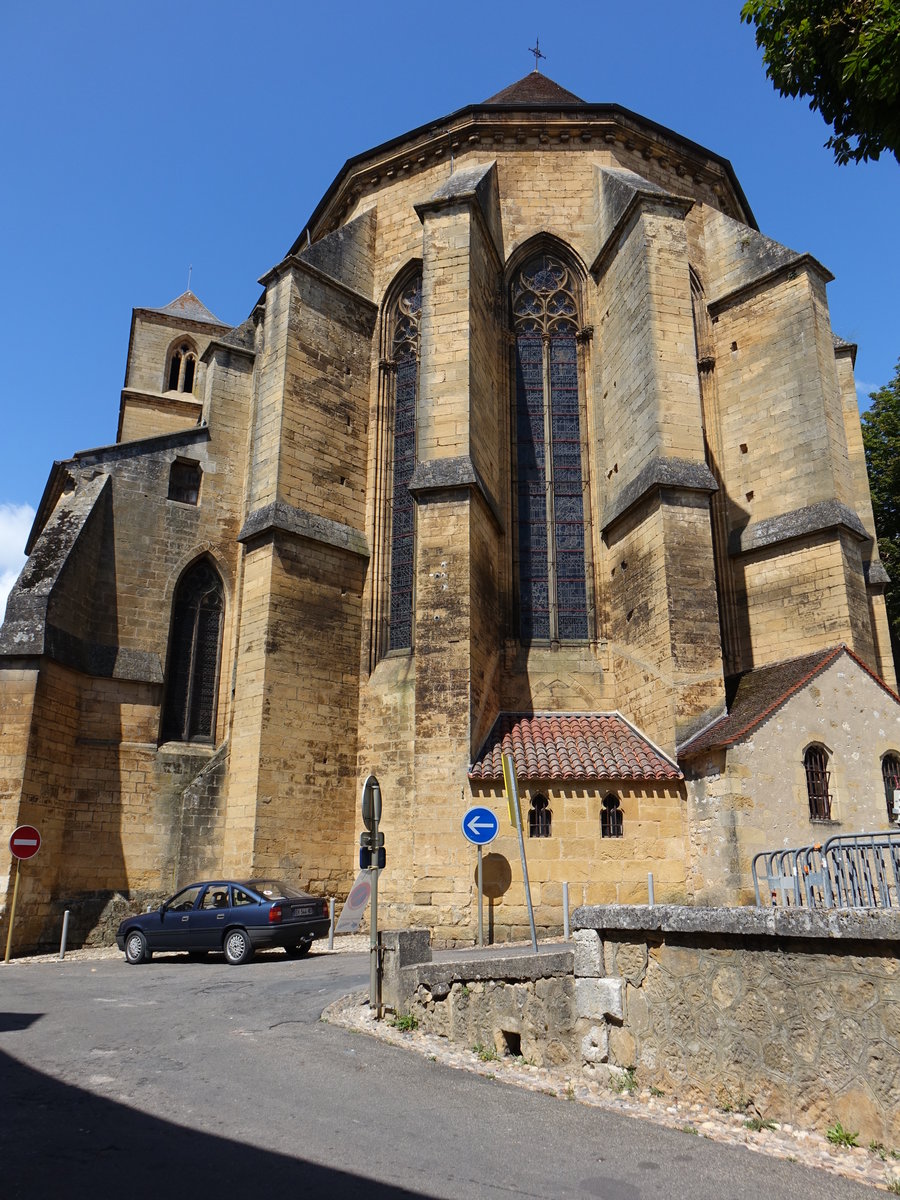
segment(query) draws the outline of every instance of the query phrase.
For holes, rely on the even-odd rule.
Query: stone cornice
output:
[[[418,462],[407,489],[417,499],[433,493],[460,490],[476,490],[485,502],[501,532],[504,528],[500,508],[469,455]]]
[[[652,906],[626,905],[582,906],[574,911],[572,921],[574,930],[621,931],[684,934],[817,939],[842,939],[896,942],[900,936],[900,914],[897,910],[849,909],[815,910],[794,908],[755,907],[751,906],[724,908],[660,904]]]
[[[869,540],[869,536],[856,513],[835,499],[807,506],[733,530],[729,536],[729,554],[733,557],[754,552],[780,543],[836,528],[843,528],[861,542]]]
[[[654,188],[648,189],[641,188],[636,190],[607,237],[590,268],[591,274],[598,280],[614,256],[619,239],[637,211],[654,208],[669,208],[684,217],[696,203],[692,198],[663,192]]]
[[[809,254],[799,254],[794,258],[763,273],[722,296],[709,301],[708,310],[711,316],[717,316],[726,309],[739,303],[751,296],[760,289],[773,284],[784,278],[794,278],[799,271],[808,271],[818,275],[826,284],[835,278],[819,261]]]
[[[227,333],[232,327],[225,324],[194,320],[187,317],[179,317],[173,314],[164,313],[158,310],[145,308],[134,308],[133,313],[133,319],[140,318],[148,319],[154,323],[168,326],[175,330],[189,330],[196,333],[201,337]]]
[[[202,401],[194,397],[186,399],[184,393],[169,394],[143,391],[124,387],[121,394],[122,402],[126,402],[144,407],[165,407],[168,411],[194,417],[195,421],[201,414],[203,405]]]
[[[306,511],[282,501],[277,501],[249,513],[237,538],[243,544],[274,533],[285,533],[295,537],[320,543],[351,553],[359,557],[368,558],[370,553],[365,535],[349,526]]]
[[[626,485],[606,508],[602,517],[602,531],[605,535],[611,526],[654,490],[664,489],[698,492],[710,495],[718,490],[718,486],[711,472],[705,463],[679,459],[658,457],[646,465],[631,482]]]

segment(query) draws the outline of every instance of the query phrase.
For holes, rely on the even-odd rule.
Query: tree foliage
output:
[[[862,415],[863,440],[870,484],[880,559],[893,582],[886,592],[886,599],[895,659],[900,674],[900,361],[898,361],[893,380],[870,395],[871,408]]]
[[[756,27],[756,45],[762,49],[767,74],[781,95],[810,97],[810,107],[818,110],[835,131],[826,143],[839,164],[879,158],[881,151],[891,151],[900,162],[900,0],[746,0],[741,11],[741,20]]]

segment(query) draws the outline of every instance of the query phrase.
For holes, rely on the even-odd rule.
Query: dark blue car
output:
[[[268,879],[254,879],[245,881],[209,881],[190,884],[168,899],[157,910],[126,918],[117,930],[116,943],[130,965],[148,961],[154,951],[186,951],[193,955],[223,951],[228,962],[235,965],[247,962],[257,948],[283,947],[289,956],[302,957],[308,952],[313,940],[327,934],[329,927],[328,901],[300,891],[280,881]]]

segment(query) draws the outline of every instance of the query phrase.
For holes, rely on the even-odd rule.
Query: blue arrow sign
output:
[[[462,820],[462,831],[467,840],[476,845],[485,845],[491,842],[496,837],[499,830],[499,822],[493,811],[486,807],[476,806],[467,811]]]

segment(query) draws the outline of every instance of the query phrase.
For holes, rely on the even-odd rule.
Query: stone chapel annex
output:
[[[382,783],[388,866],[379,885],[388,923],[431,926],[445,940],[473,939],[475,856],[459,826],[472,801],[495,807],[503,827],[490,851],[510,861],[512,884],[493,909],[498,938],[527,926],[514,833],[506,822],[499,754],[514,751],[527,823],[529,867],[539,926],[559,929],[564,881],[574,902],[643,901],[652,870],[657,901],[747,903],[755,851],[888,826],[900,768],[900,721],[853,379],[854,348],[831,331],[824,265],[761,234],[729,161],[618,105],[586,103],[536,71],[501,92],[348,160],[283,260],[262,276],[263,293],[241,326],[225,326],[189,291],[164,307],[134,309],[115,443],[54,462],[0,634],[0,899],[12,894],[8,834],[21,822],[40,827],[44,847],[21,873],[16,948],[53,944],[63,908],[71,908],[80,938],[100,928],[114,901],[141,904],[195,878],[266,873],[342,899],[357,873],[360,782],[373,771]]]

